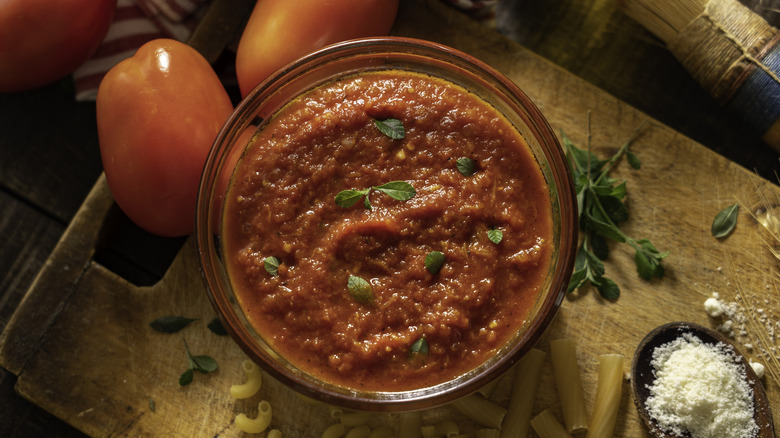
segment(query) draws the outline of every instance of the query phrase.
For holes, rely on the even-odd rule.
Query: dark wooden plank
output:
[[[2,134],[0,138],[0,186],[65,224],[69,222],[102,170],[98,146],[94,103],[76,103],[63,81],[40,89],[26,92],[0,94],[0,120],[2,124]]]
[[[496,24],[501,33],[625,102],[745,167],[756,171],[767,179],[776,180],[774,173],[778,168],[778,154],[760,140],[760,135],[753,132],[734,115],[717,106],[668,51],[660,40],[619,10],[614,0],[540,2],[524,0],[504,0],[498,6]],[[773,11],[780,8],[780,0],[745,0],[776,26],[780,20],[780,14]]]

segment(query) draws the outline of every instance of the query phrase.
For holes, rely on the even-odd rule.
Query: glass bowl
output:
[[[348,408],[369,411],[403,411],[423,409],[443,404],[470,394],[501,375],[532,347],[552,320],[560,306],[572,272],[577,241],[577,216],[575,196],[566,158],[550,126],[535,105],[513,82],[482,62],[457,50],[430,42],[406,38],[388,37],[354,40],[332,45],[308,55],[287,66],[256,87],[237,107],[218,135],[206,162],[198,193],[196,220],[196,236],[201,270],[212,303],[229,333],[246,354],[271,375],[305,396]],[[274,350],[257,332],[245,314],[228,275],[227,255],[223,247],[222,226],[223,203],[234,168],[251,140],[269,118],[297,96],[320,85],[348,76],[386,70],[402,70],[445,79],[468,90],[493,106],[515,127],[529,145],[548,187],[552,221],[552,241],[550,263],[538,299],[534,302],[528,319],[493,356],[471,370],[442,382],[428,386],[401,390],[368,390],[331,383],[299,368]]]

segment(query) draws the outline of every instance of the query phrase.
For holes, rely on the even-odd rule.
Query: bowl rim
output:
[[[237,106],[219,132],[208,155],[198,187],[195,233],[200,270],[209,299],[231,337],[246,354],[276,379],[302,394],[344,407],[370,411],[410,411],[441,405],[472,393],[488,382],[499,377],[535,345],[555,316],[563,300],[574,264],[578,239],[577,206],[569,164],[557,138],[545,117],[525,93],[511,80],[484,62],[454,48],[430,41],[391,36],[363,38],[336,43],[310,53],[285,66],[256,86]],[[368,55],[385,53],[406,54],[408,50],[423,50],[427,56],[435,54],[439,60],[450,63],[455,60],[462,64],[460,68],[467,68],[484,75],[529,114],[532,129],[550,168],[551,176],[544,175],[552,192],[554,183],[557,196],[559,223],[557,270],[551,270],[550,274],[560,273],[550,281],[549,291],[537,311],[541,317],[530,320],[522,327],[522,336],[515,335],[509,342],[515,342],[503,357],[494,361],[479,373],[461,382],[462,375],[442,384],[420,389],[384,393],[387,397],[377,398],[367,396],[378,392],[372,391],[363,392],[348,388],[344,391],[334,392],[312,387],[298,376],[290,375],[283,367],[261,355],[250,345],[254,343],[251,335],[241,328],[242,324],[232,312],[233,306],[218,284],[220,273],[215,263],[211,205],[213,201],[214,174],[219,172],[219,147],[234,128],[241,115],[245,113],[257,114],[259,95],[292,77],[306,74],[311,65],[326,57],[355,52]]]

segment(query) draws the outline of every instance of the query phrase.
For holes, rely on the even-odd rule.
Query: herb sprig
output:
[[[218,367],[216,360],[209,356],[205,355],[194,356],[191,354],[185,339],[184,343],[189,365],[188,369],[180,375],[179,382],[180,386],[184,386],[189,385],[193,380],[195,370],[205,374],[216,371]]]
[[[661,261],[668,256],[669,251],[660,253],[648,239],[637,240],[627,235],[619,228],[618,224],[628,219],[628,212],[623,201],[626,195],[626,182],[607,175],[624,154],[632,168],[638,169],[642,166],[639,158],[628,149],[642,123],[629,139],[613,156],[606,160],[601,160],[591,152],[590,137],[590,118],[588,118],[588,144],[585,150],[577,148],[562,131],[563,141],[574,180],[579,212],[579,226],[582,234],[582,238],[576,257],[574,270],[568,288],[568,293],[588,283],[594,286],[605,299],[616,300],[620,294],[620,288],[614,281],[604,276],[605,268],[603,262],[608,256],[609,250],[606,239],[628,244],[634,249],[634,260],[638,275],[645,280],[663,277],[664,271]]]
[[[335,203],[342,208],[348,208],[353,206],[363,198],[364,207],[369,210],[372,208],[369,199],[369,195],[373,190],[378,191],[387,195],[394,199],[404,201],[410,199],[416,195],[416,191],[412,185],[405,181],[393,181],[377,186],[373,186],[366,189],[358,190],[351,189],[342,191],[337,194],[335,198]]]

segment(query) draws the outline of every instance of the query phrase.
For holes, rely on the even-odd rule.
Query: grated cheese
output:
[[[646,402],[647,411],[665,431],[680,435],[687,431],[692,438],[748,438],[757,436],[758,429],[753,417],[754,411],[752,390],[747,383],[744,363],[738,361],[731,348],[721,343],[716,346],[704,343],[697,337],[691,334],[684,334],[678,338],[655,349],[652,362],[655,379],[648,387],[650,394]]]

